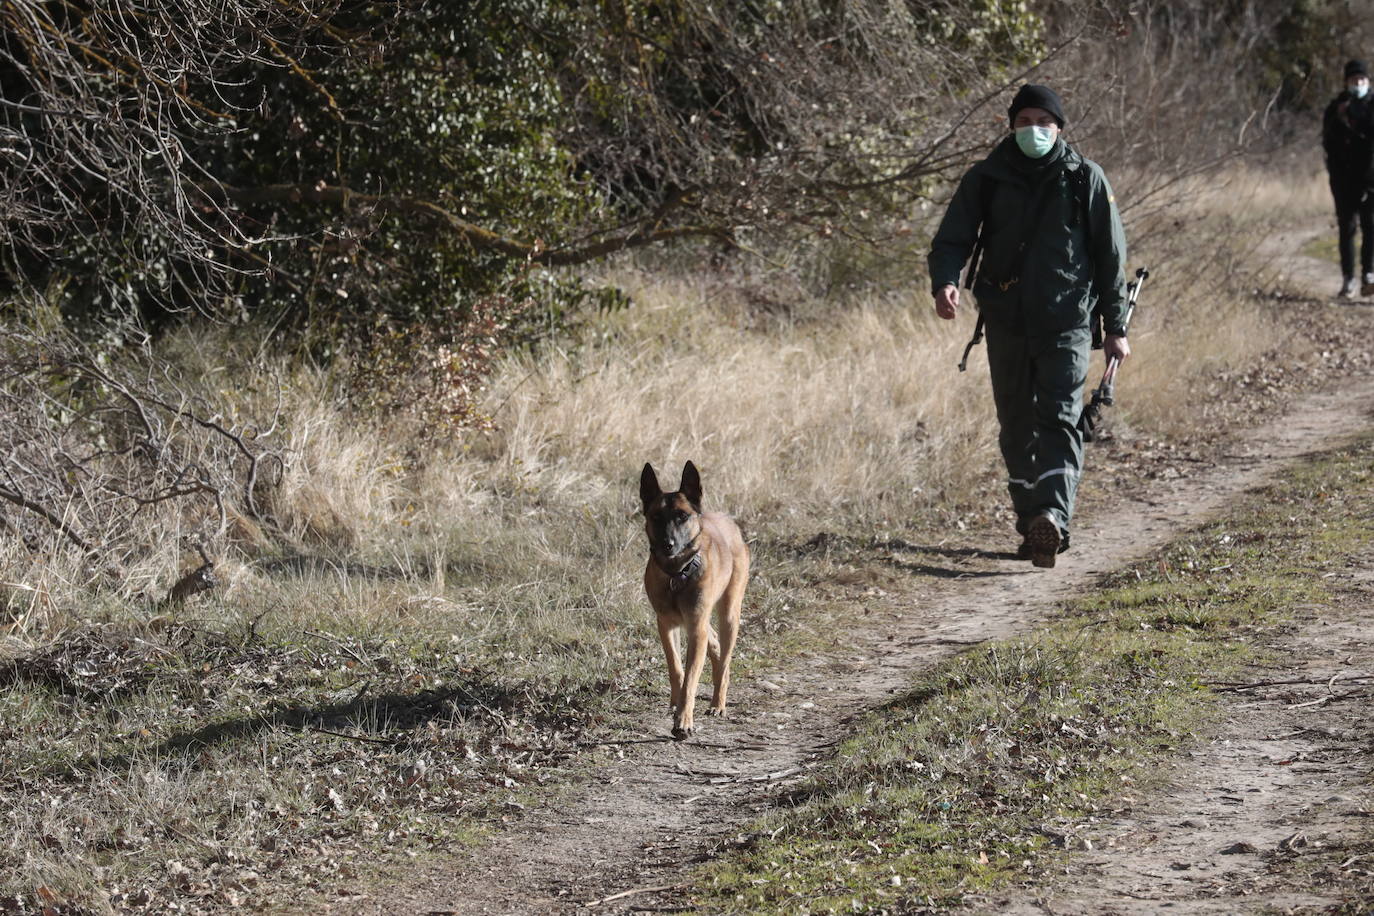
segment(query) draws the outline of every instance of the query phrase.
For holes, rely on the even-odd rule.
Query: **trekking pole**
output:
[[[1120,357],[1112,356],[1108,360],[1101,383],[1093,392],[1089,403],[1082,411],[1078,425],[1085,443],[1097,440],[1097,430],[1101,416],[1101,407],[1114,404],[1114,387],[1115,375],[1120,364]],[[1136,271],[1136,280],[1128,285],[1127,296],[1127,306],[1122,328],[1128,328],[1142,286],[1149,273],[1147,269],[1141,268]]]
[[[1120,363],[1120,358],[1115,355],[1109,358],[1100,386],[1093,392],[1093,402],[1110,407],[1114,402],[1114,385],[1115,375]],[[1136,280],[1128,285],[1127,307],[1122,329],[1128,328],[1142,285],[1149,275],[1148,268],[1139,268],[1136,273]]]

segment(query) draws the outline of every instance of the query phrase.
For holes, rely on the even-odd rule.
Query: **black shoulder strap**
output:
[[[965,280],[965,288],[972,289],[984,248],[987,229],[987,220],[991,207],[992,196],[995,192],[995,180],[985,175],[981,178],[979,197],[979,215],[980,219],[978,234],[970,260]]]
[[[978,235],[970,261],[964,286],[971,291],[983,250],[987,226],[987,219],[991,206],[992,195],[995,191],[995,181],[983,175],[979,199],[979,211],[980,219]],[[983,339],[985,322],[984,316],[980,311],[977,317],[973,334],[965,348],[958,366],[960,372],[965,372],[971,350]]]
[[[1086,161],[1079,155],[1077,168],[1072,170],[1071,179],[1074,184],[1074,191],[1079,217],[1082,221],[1085,231],[1090,231],[1091,226],[1089,205],[1090,187],[1090,178],[1089,169]]]

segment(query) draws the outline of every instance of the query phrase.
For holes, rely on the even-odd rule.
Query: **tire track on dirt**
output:
[[[1285,416],[1241,436],[1220,462],[1188,477],[1143,485],[1136,496],[1100,510],[1075,527],[1075,550],[1062,556],[1055,571],[1040,570],[992,555],[951,551],[936,555],[947,563],[940,576],[928,576],[907,593],[876,598],[869,617],[872,623],[825,656],[806,658],[771,682],[743,678],[736,681],[731,718],[706,721],[695,740],[623,745],[623,757],[596,768],[580,784],[532,810],[491,842],[408,876],[405,885],[336,904],[330,912],[365,914],[486,914],[613,913],[679,906],[688,870],[751,818],[770,808],[774,798],[845,735],[851,720],[909,683],[913,673],[978,642],[1026,633],[1062,600],[1093,587],[1102,573],[1149,552],[1214,513],[1231,497],[1260,484],[1296,458],[1345,442],[1370,425],[1368,409],[1374,402],[1374,379],[1345,380],[1341,390],[1299,396]],[[642,719],[645,739],[667,734],[667,710]],[[918,559],[929,570],[931,554],[921,551]]]

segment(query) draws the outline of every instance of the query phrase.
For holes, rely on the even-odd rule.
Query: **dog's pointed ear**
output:
[[[641,474],[640,487],[640,494],[643,505],[646,510],[651,503],[661,497],[663,493],[651,464],[646,462]]]
[[[693,462],[689,460],[684,466],[679,490],[699,513],[701,511],[702,501],[702,488],[699,473]]]

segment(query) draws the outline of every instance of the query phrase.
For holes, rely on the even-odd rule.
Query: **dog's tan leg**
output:
[[[675,716],[682,705],[683,668],[673,636],[676,625],[660,614],[657,619],[659,633],[667,663],[670,688],[670,704]]]
[[[697,607],[692,613],[684,615],[684,628],[686,632],[686,649],[685,672],[682,690],[682,702],[675,715],[673,736],[680,741],[693,733],[693,718],[696,692],[705,661],[710,637],[709,609]]]
[[[739,619],[738,606],[733,611],[723,608],[720,620],[719,654],[713,658],[713,697],[707,715],[718,716],[724,715],[730,676],[730,666],[733,649],[738,635]]]
[[[736,589],[732,587],[722,597],[718,607],[718,621],[720,630],[718,659],[714,659],[713,671],[714,689],[712,703],[708,711],[708,715],[719,716],[724,715],[730,678],[730,667],[733,650],[738,636],[743,589]]]
[[[746,550],[741,558],[737,558],[729,584],[717,604],[718,627],[720,631],[719,640],[718,661],[713,657],[714,692],[713,699],[707,714],[718,716],[724,715],[730,678],[730,668],[733,650],[737,640],[741,616],[742,602],[748,578],[749,557]]]
[[[718,716],[722,714],[721,710],[717,707],[716,698],[720,697],[720,689],[722,669],[722,643],[713,628],[709,633],[709,639],[707,653],[711,666],[713,681],[713,697],[712,702],[707,711],[707,716]]]

